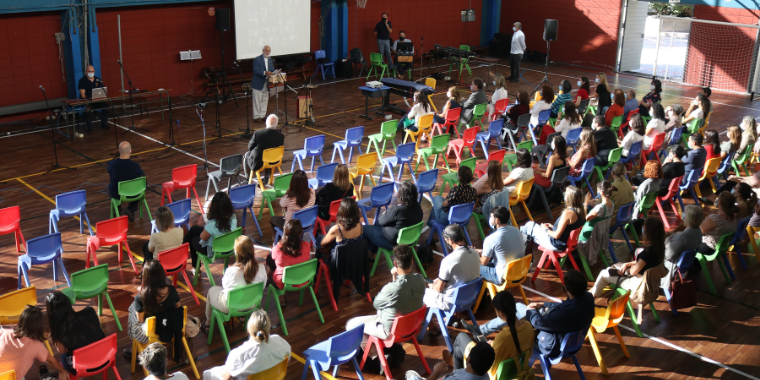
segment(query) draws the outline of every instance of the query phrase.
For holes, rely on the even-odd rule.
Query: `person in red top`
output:
[[[582,77],[581,76],[581,80],[577,82],[579,88],[576,95],[575,106],[579,106],[581,101],[584,100],[589,99],[589,95],[590,85],[589,80],[586,76]]]
[[[706,157],[706,161],[705,165],[707,165],[707,161],[713,158],[721,158],[721,153],[719,135],[717,131],[713,130],[706,130],[705,133],[705,142],[703,146],[707,154]]]
[[[623,115],[625,103],[626,101],[624,93],[621,89],[615,89],[613,93],[614,101],[605,114],[605,124],[611,127],[614,116],[615,117]]]
[[[307,261],[311,258],[310,251],[310,244],[306,241],[302,241],[303,229],[300,220],[296,219],[289,219],[284,226],[284,234],[278,243],[273,248],[270,256],[267,257],[267,264],[273,272],[272,277],[272,281],[278,289],[283,289],[284,286],[282,281],[284,268],[293,265],[302,263]],[[284,297],[282,304],[284,307],[287,303],[287,297]]]
[[[54,356],[49,353],[44,343],[46,339],[44,331],[43,316],[42,310],[35,306],[27,306],[19,317],[17,325],[13,328],[0,329],[0,374],[15,369],[16,379],[23,379],[36,360],[45,363],[57,371],[59,380],[69,380],[68,373],[59,363]]]

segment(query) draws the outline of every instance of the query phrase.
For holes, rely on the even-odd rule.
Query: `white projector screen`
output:
[[[251,59],[262,54],[263,47],[268,44],[271,48],[271,56],[278,56],[310,52],[310,42],[311,0],[234,0],[236,50],[237,60]]]

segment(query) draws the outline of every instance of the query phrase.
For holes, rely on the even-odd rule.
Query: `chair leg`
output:
[[[582,266],[584,269],[585,274],[586,274],[588,279],[593,282],[595,280],[590,269],[587,261],[584,255],[580,254],[579,256],[581,261]]]
[[[613,330],[621,346],[621,348],[626,358],[630,358],[630,355],[625,344],[623,339],[617,326],[613,326]]]
[[[480,305],[482,299],[485,293],[487,286],[484,282],[479,293],[475,304],[472,309],[473,312],[477,312],[478,309]]]
[[[698,253],[696,259],[698,260],[701,267],[703,276],[708,285],[708,288],[711,294],[717,295],[717,292],[712,280],[710,274],[706,265],[706,261],[704,257],[701,253]]]
[[[312,287],[308,287],[308,289],[310,293],[314,303],[317,312],[319,316],[320,320],[323,324],[325,323],[320,307],[315,294]]]
[[[603,358],[600,353],[598,345],[593,332],[593,327],[588,330],[587,337],[589,340],[590,345],[597,360],[601,371],[605,375],[609,374],[605,363]]]
[[[636,318],[636,313],[633,308],[630,301],[626,304],[626,308],[636,333],[638,337],[643,337],[643,336]]]
[[[415,337],[411,337],[419,357],[422,362],[427,374],[431,374],[431,371],[427,363],[420,346],[418,341]],[[390,372],[386,372],[386,377],[390,376]],[[384,359],[384,356],[382,356],[382,359]]]
[[[186,271],[183,270],[181,273],[185,280],[190,292],[194,299],[196,304],[200,305],[199,299],[198,299],[195,291],[194,290],[188,277]],[[176,279],[176,274],[175,277]]]
[[[188,359],[193,370],[194,376],[195,374],[196,379],[200,379],[201,378],[195,363],[191,350],[190,350],[186,339],[183,335],[182,339]]]
[[[423,277],[427,278],[428,277],[422,265],[415,249],[412,246],[412,250],[414,255],[415,262],[416,262],[419,269],[423,276]],[[387,260],[390,256],[387,252],[386,255]]]

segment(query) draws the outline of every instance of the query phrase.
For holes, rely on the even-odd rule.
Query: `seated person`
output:
[[[623,116],[625,103],[625,97],[624,92],[620,89],[616,89],[613,91],[612,98],[613,102],[604,114],[605,118],[605,125],[612,126],[613,119],[619,116]]]
[[[566,188],[565,195],[565,208],[560,216],[556,221],[554,225],[548,223],[538,224],[530,220],[524,225],[520,227],[520,231],[527,236],[531,236],[534,242],[541,246],[558,252],[562,252],[567,248],[567,244],[571,232],[582,227],[585,222],[586,213],[583,207],[583,197],[580,189],[571,185]]]
[[[428,220],[436,220],[444,225],[448,225],[448,215],[450,207],[459,204],[474,203],[476,200],[476,190],[470,184],[473,179],[473,174],[471,169],[466,166],[459,166],[458,173],[459,184],[452,189],[446,199],[438,195],[433,198],[433,209]]]
[[[654,141],[654,137],[658,134],[665,133],[666,125],[664,111],[661,105],[656,102],[652,107],[651,111],[652,119],[648,123],[645,129],[645,136],[643,145],[643,149],[647,150]],[[664,145],[669,142],[664,141]]]
[[[318,206],[318,216],[324,220],[330,220],[329,210],[331,203],[345,197],[350,197],[354,190],[354,186],[351,180],[347,166],[343,164],[338,164],[335,169],[332,181],[326,184],[317,192],[315,202]]]
[[[597,155],[596,145],[593,131],[589,128],[584,128],[580,135],[578,143],[578,149],[574,155],[571,158],[568,163],[570,167],[569,176],[576,176],[580,175],[584,164],[587,160]]]
[[[661,96],[662,88],[661,81],[657,79],[653,79],[650,84],[650,92],[645,95],[639,103],[639,114],[643,116],[650,116],[650,110],[653,104],[657,104],[661,102]]]
[[[685,176],[685,165],[682,161],[682,159],[685,154],[685,149],[680,144],[673,149],[671,149],[667,157],[663,162],[662,170],[663,172],[663,178],[660,184],[660,190],[658,196],[663,196],[667,195],[670,186],[673,179],[680,177]],[[682,182],[685,180],[688,178],[684,178]]]
[[[496,73],[493,78],[494,91],[492,95],[488,96],[489,104],[487,112],[489,116],[492,116],[495,111],[495,105],[497,101],[508,98],[508,93],[506,87],[506,83],[505,79],[502,74]]]
[[[488,100],[484,89],[485,85],[482,79],[476,77],[472,79],[470,86],[471,95],[466,100],[462,99],[462,109],[461,118],[462,122],[469,124],[471,122],[475,123],[473,119],[472,121],[474,106],[481,104],[486,104]]]
[[[369,243],[369,250],[372,254],[377,253],[378,247],[389,250],[393,250],[396,245],[399,231],[404,228],[418,224],[423,220],[423,212],[418,199],[417,187],[411,182],[405,182],[400,185],[397,195],[398,204],[390,207],[383,213],[376,217],[377,219],[376,224],[368,225],[363,225],[363,234]],[[374,255],[370,258],[374,259]]]
[[[584,203],[584,207],[587,211],[586,217],[586,221],[580,233],[579,241],[584,242],[590,240],[596,223],[606,219],[611,218],[614,210],[614,204],[610,198],[612,194],[612,183],[608,180],[597,182],[597,194],[600,199],[596,200],[592,197],[590,192],[586,193]]]
[[[267,265],[272,273],[272,283],[279,289],[283,289],[284,285],[282,281],[284,269],[285,267],[305,262],[311,259],[310,250],[310,242],[302,240],[303,232],[302,226],[300,220],[296,219],[290,219],[285,223],[283,236],[272,249],[271,253],[266,260]],[[287,305],[287,292],[283,296],[282,306]]]
[[[174,222],[174,216],[171,210],[165,206],[160,206],[156,211],[156,215],[155,222],[158,232],[152,233],[149,240],[143,246],[144,262],[152,260],[155,254],[171,249],[175,248],[183,244],[184,232],[182,228],[175,227]]]
[[[118,146],[119,157],[109,161],[107,170],[109,175],[109,194],[112,199],[121,199],[118,190],[118,183],[125,181],[133,180],[137,178],[145,176],[144,172],[138,163],[131,160],[131,146],[129,142],[123,141]],[[130,222],[134,221],[134,213],[138,210],[139,202],[129,202],[126,213]],[[119,207],[119,215],[121,215],[121,204]]]
[[[473,212],[478,213],[482,213],[482,208],[487,202],[490,196],[500,192],[504,189],[504,186],[502,176],[502,163],[495,161],[489,161],[488,163],[486,175],[480,177],[472,186],[476,190],[477,200]]]
[[[397,122],[397,131],[401,131],[405,129],[408,129],[415,132],[418,131],[419,121],[422,116],[433,114],[434,110],[432,105],[428,96],[419,91],[416,91],[413,96],[414,104],[408,113]]]
[[[683,214],[683,223],[676,228],[671,235],[665,239],[665,259],[664,263],[669,272],[668,276],[663,277],[661,281],[661,287],[670,291],[672,279],[677,268],[677,264],[683,252],[694,250],[700,247],[702,240],[702,233],[700,226],[704,219],[703,209],[697,205],[692,204],[685,207]],[[685,276],[686,272],[681,274]]]
[[[480,274],[483,279],[497,285],[503,284],[503,277],[507,264],[524,256],[524,243],[523,238],[519,230],[515,227],[508,224],[510,220],[510,210],[502,206],[495,206],[491,211],[490,217],[488,222],[493,232],[484,239],[482,253],[480,259]]]
[[[24,379],[29,370],[36,361],[47,364],[58,372],[58,380],[69,380],[69,374],[59,363],[54,356],[49,353],[44,342],[47,340],[44,327],[43,314],[42,310],[35,306],[27,305],[18,320],[17,325],[13,328],[0,328],[0,372],[1,374],[15,369],[16,379]]]
[[[753,116],[745,116],[742,121],[740,125],[740,129],[742,129],[742,133],[741,142],[737,150],[743,153],[747,146],[755,144],[758,139],[757,138],[756,122]]]
[[[276,366],[286,358],[290,359],[291,347],[287,341],[278,335],[270,333],[271,323],[268,314],[262,310],[256,310],[250,316],[246,326],[249,337],[243,344],[229,352],[224,365],[211,368],[203,372],[203,380],[246,380],[249,375],[256,374]]]
[[[396,53],[396,63],[395,68],[397,71],[397,78],[403,79],[404,75],[405,75],[407,70],[412,68],[412,62],[398,62],[398,50],[397,50],[399,42],[412,42],[411,40],[406,38],[406,34],[404,30],[399,31],[399,39],[395,40],[392,46],[392,50]],[[414,55],[414,48],[412,45],[411,52]]]
[[[339,246],[345,245],[357,242],[364,239],[361,215],[360,210],[355,200],[347,197],[342,199],[336,218],[336,224],[331,227],[324,236],[318,236],[322,238],[318,240],[320,248],[317,252],[317,257],[323,260],[329,267]],[[324,256],[320,253],[321,249],[326,247],[331,247],[330,254]]]
[[[727,156],[732,153],[736,153],[741,145],[741,142],[744,137],[740,128],[740,126],[734,125],[727,127],[727,133],[728,140],[720,144],[720,156],[722,160]]]
[[[562,107],[566,105],[568,101],[572,103],[573,99],[572,90],[572,86],[570,82],[566,79],[561,82],[560,87],[561,91],[559,95],[557,95],[554,101],[551,105],[551,111],[550,118],[557,118],[562,111]]]
[[[540,112],[551,109],[552,105],[554,101],[555,95],[553,88],[549,85],[544,85],[540,91],[540,95],[541,99],[535,102],[530,112],[531,116],[531,120],[530,123],[535,126],[539,126],[539,119],[538,119]]]
[[[635,221],[640,219],[639,212],[646,196],[653,192],[659,193],[663,176],[662,168],[659,162],[655,160],[650,160],[645,165],[642,176],[633,177],[631,181],[636,186],[632,188],[635,190],[634,201],[635,202],[632,215],[630,220]],[[637,230],[640,225],[636,222]],[[646,215],[641,216],[646,218]]]
[[[706,165],[709,160],[713,158],[721,158],[720,139],[717,131],[711,129],[706,131],[704,135],[705,137],[704,144],[703,146],[706,152]]]
[[[552,184],[551,180],[554,170],[564,168],[567,164],[567,155],[566,140],[561,136],[555,136],[551,143],[551,148],[552,154],[547,161],[549,161],[545,169],[533,168],[534,178],[534,184],[542,187],[546,189],[550,188]]]
[[[237,229],[237,220],[231,200],[225,192],[218,192],[213,197],[207,213],[204,217],[208,219],[204,226],[200,225],[192,226],[184,236],[183,243],[189,243],[189,249],[192,261],[193,268],[199,271],[198,262],[198,253],[212,257],[213,255],[213,241],[215,237],[231,231]],[[201,217],[194,219],[197,221]],[[194,223],[192,219],[190,225]]]
[[[313,206],[316,201],[316,192],[308,186],[308,178],[306,174],[303,170],[296,170],[293,174],[288,190],[279,202],[281,207],[284,211],[284,216],[274,216],[270,218],[270,225],[272,226],[273,234],[276,234],[275,227],[282,229],[285,223],[292,219],[294,213]]]
[[[711,214],[706,217],[700,226],[702,233],[702,243],[697,252],[704,254],[711,254],[714,252],[718,242],[722,236],[736,231],[737,227],[737,221],[734,208],[736,203],[736,196],[726,191],[719,194],[716,201],[717,213]],[[695,259],[690,270],[698,273],[701,269],[700,265]]]
[[[595,90],[595,99],[597,99],[597,116],[604,116],[606,112],[610,107],[613,99],[612,90],[608,83],[607,84],[606,73],[601,72],[596,75],[595,81],[597,84]],[[606,123],[606,125],[610,125],[610,123]]]
[[[630,183],[625,176],[626,172],[626,168],[625,164],[618,162],[613,165],[611,176],[613,180],[612,183],[612,191],[611,200],[613,201],[615,208],[611,221],[611,225],[615,225],[618,209],[622,206],[634,202],[635,199],[633,189]]]
[[[576,107],[580,107],[581,101],[589,99],[590,86],[589,79],[583,75],[581,78],[582,79],[577,82],[578,90],[576,94],[575,103]]]
[[[628,158],[632,145],[637,142],[644,140],[645,131],[645,127],[644,122],[640,115],[634,114],[631,118],[629,122],[630,131],[627,133],[621,143],[621,145],[623,148],[622,153],[622,157]],[[643,148],[643,142],[642,144],[642,150]]]
[[[206,319],[201,327],[204,332],[208,333],[211,321],[212,306],[224,314],[230,311],[227,305],[227,299],[229,292],[235,289],[249,284],[266,282],[267,278],[267,271],[265,265],[258,262],[255,256],[254,242],[247,236],[243,235],[235,239],[234,250],[236,261],[234,265],[228,267],[224,272],[222,282],[222,286],[212,286],[209,290],[207,296],[206,309],[205,313]]]
[[[597,158],[595,164],[595,166],[603,167],[607,165],[610,151],[619,147],[617,137],[614,131],[613,131],[607,126],[605,126],[605,120],[603,116],[595,116],[592,122],[592,129],[594,132],[595,145],[597,149]]]
[[[636,98],[636,94],[633,89],[629,89],[626,93],[626,99],[624,107],[623,116],[624,114],[624,119],[627,119],[630,111],[637,110],[639,107],[639,102]]]
[[[518,183],[530,180],[534,177],[534,172],[532,168],[532,157],[526,148],[521,148],[516,151],[517,158],[515,167],[503,181],[503,185],[505,186],[504,191],[508,191],[513,198],[519,195],[515,193]]]
[[[166,348],[160,343],[156,342],[148,345],[139,355],[139,364],[144,367],[146,371],[150,374],[145,380],[164,380],[168,379],[177,380],[190,380],[183,372],[179,371],[171,374],[167,373],[168,359],[168,353]]]
[[[530,99],[528,93],[524,91],[519,91],[517,97],[517,103],[511,107],[506,112],[511,129],[517,129],[517,122],[520,117],[526,114],[530,113]]]
[[[562,132],[562,137],[567,138],[567,135],[570,130],[580,128],[582,127],[582,116],[577,113],[576,106],[572,101],[567,101],[564,106],[564,111],[562,120],[555,124],[555,132]]]
[[[384,286],[374,299],[373,306],[378,311],[376,315],[357,317],[349,319],[346,324],[346,330],[350,330],[364,323],[364,334],[382,339],[387,339],[395,319],[398,315],[405,315],[417,311],[423,307],[423,296],[425,292],[426,282],[423,276],[417,273],[413,273],[413,259],[414,253],[410,247],[405,245],[396,245],[393,249],[392,261],[394,266],[391,270],[392,281]]]
[[[675,105],[668,106],[665,110],[666,122],[665,131],[670,132],[676,128],[682,128],[682,117],[685,111],[680,104],[673,104]],[[669,136],[665,141],[670,141]]]
[[[461,108],[461,106],[459,102],[462,97],[461,94],[456,86],[451,86],[447,91],[447,99],[448,99],[440,113],[434,115],[434,123],[440,124],[442,126],[446,121],[445,117],[448,110],[450,109]]]
[[[73,367],[73,351],[89,345],[103,339],[105,335],[101,327],[99,318],[95,310],[90,305],[77,312],[73,309],[72,304],[68,297],[59,291],[53,291],[46,298],[46,306],[51,333],[50,337],[57,350],[61,355],[61,363],[67,371],[73,375],[77,373]]]
[[[263,152],[267,149],[276,148],[284,145],[285,138],[284,134],[276,129],[279,119],[275,114],[270,114],[266,119],[265,129],[260,129],[254,132],[248,144],[248,149],[249,153],[246,162],[252,172],[256,172],[263,167]],[[261,175],[263,184],[266,185],[269,181],[271,170],[264,170]],[[264,65],[264,59],[262,59],[260,64]],[[261,82],[265,81],[262,77]],[[256,117],[253,122],[256,122]]]
[[[758,204],[758,196],[747,183],[738,183],[733,191],[736,198],[736,203],[735,212],[737,220],[742,220],[750,217],[754,206]]]
[[[688,176],[691,171],[695,169],[703,169],[706,163],[707,151],[702,147],[703,137],[699,132],[694,134],[690,135],[687,143],[689,149],[686,154],[682,159],[685,165],[685,175]]]
[[[689,108],[685,111],[685,116],[682,122],[683,124],[687,124],[695,120],[699,120],[700,128],[704,120],[712,109],[711,102],[706,95],[699,94],[690,104]]]
[[[430,376],[424,378],[414,371],[407,371],[406,376],[406,380],[436,380],[445,375],[442,379],[451,380],[489,380],[489,374],[494,366],[500,364],[495,361],[495,351],[493,347],[485,342],[471,343],[473,344],[461,353],[461,359],[458,369],[456,360],[452,360],[451,356],[446,349],[443,353],[443,360],[435,365]],[[455,367],[454,371],[448,373],[451,369],[451,367]],[[466,357],[467,364],[465,369],[464,362]]]

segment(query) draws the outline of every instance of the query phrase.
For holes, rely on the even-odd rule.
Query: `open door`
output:
[[[644,43],[644,39],[649,2],[637,0],[626,0],[624,3],[624,19],[621,28],[621,34],[622,38],[621,51],[619,55],[620,59],[618,63],[618,71],[626,71],[639,70],[642,52]]]

